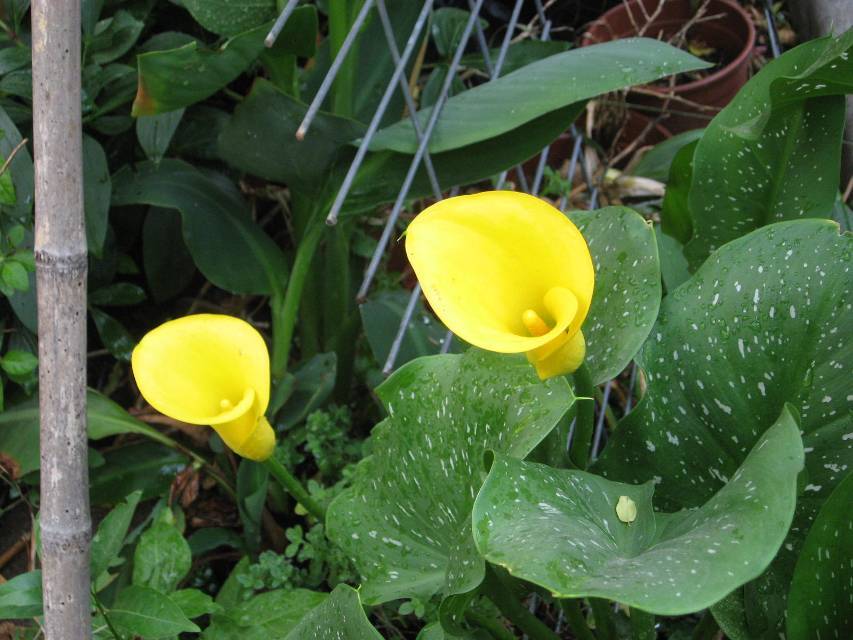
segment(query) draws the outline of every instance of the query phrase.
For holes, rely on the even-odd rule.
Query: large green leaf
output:
[[[144,204],[179,210],[182,216],[184,240],[199,270],[215,285],[234,293],[268,294],[280,291],[289,271],[287,261],[279,248],[251,219],[246,205],[234,186],[209,176],[180,160],[166,159],[157,166],[148,162],[138,164],[135,171],[128,166],[123,167],[113,178],[113,205]]]
[[[135,550],[132,579],[133,584],[151,588],[167,594],[175,590],[180,581],[187,575],[192,563],[191,553],[188,543],[176,526],[174,515],[169,507],[162,509],[150,526],[140,537]]]
[[[568,128],[583,110],[583,103],[578,103],[548,113],[509,132],[459,149],[431,155],[439,184],[443,186],[468,184],[487,179],[536,155]],[[354,214],[369,210],[381,203],[394,201],[412,162],[412,156],[388,151],[368,153],[348,196],[344,209],[345,214]],[[415,176],[408,194],[410,198],[430,196],[433,192],[427,175],[422,166]]]
[[[713,254],[692,278],[665,298],[657,325],[638,358],[648,381],[647,395],[616,430],[597,467],[609,478],[635,483],[655,479],[658,484],[655,499],[661,507],[695,506],[708,498],[727,480],[787,401],[799,410],[806,454],[805,485],[799,499],[790,538],[772,567],[771,574],[732,596],[755,600],[753,604],[729,602],[724,607],[729,611],[746,606],[757,620],[759,608],[768,618],[751,628],[766,628],[768,637],[776,637],[795,553],[816,511],[853,463],[849,417],[853,399],[843,372],[853,360],[853,314],[849,276],[853,236],[839,234],[835,222],[804,220],[773,224],[728,244]]]
[[[654,39],[632,38],[572,50],[545,58],[506,75],[448,99],[433,132],[429,150],[436,153],[459,148],[503,134],[543,115],[568,105],[635,84],[643,84],[676,73],[708,67],[706,63],[680,50]],[[370,150],[392,150],[405,153],[414,153],[418,144],[411,121],[407,118],[378,132],[371,143]],[[423,127],[430,116],[431,109],[422,109],[417,115]]]
[[[595,267],[595,288],[591,307],[582,329],[587,346],[586,361],[595,384],[614,378],[624,369],[639,350],[652,328],[657,317],[661,296],[661,279],[656,240],[653,227],[634,211],[623,207],[609,207],[591,212],[572,212],[570,217],[580,229],[589,247]]]
[[[174,49],[144,53],[137,56],[138,74],[137,94],[132,107],[132,115],[137,116],[153,115],[185,107],[205,99],[223,88],[243,72],[258,56],[264,48],[263,41],[268,29],[264,27],[258,27],[235,36],[224,43],[221,48],[214,50],[203,48],[195,41]]]
[[[386,360],[409,301],[411,291],[401,290],[381,291],[363,303],[359,308],[365,333],[372,352],[378,364],[382,366]],[[414,358],[438,353],[447,334],[447,329],[431,314],[425,311],[422,303],[418,301],[402,341],[396,361],[398,367]]]
[[[0,585],[0,620],[21,619],[43,615],[42,601],[42,578],[41,571],[32,571],[17,576]]]
[[[853,314],[849,276],[853,236],[838,234],[837,225],[829,221],[809,220],[775,224],[726,245],[714,254],[693,277],[663,300],[658,323],[638,359],[648,379],[648,392],[635,410],[621,422],[598,465],[609,478],[636,483],[659,477],[656,493],[664,505],[695,506],[708,498],[731,476],[766,428],[772,424],[785,402],[791,402],[800,411],[810,485],[801,501],[821,502],[841,479],[841,469],[851,461],[851,441],[843,438],[849,430],[849,413],[853,400],[841,371],[853,361]]]
[[[744,583],[760,574],[773,558],[784,539],[794,513],[798,472],[803,468],[803,449],[797,422],[787,407],[726,485],[701,508],[669,514],[655,512],[652,506],[653,482],[637,485],[616,483],[582,471],[562,470],[498,455],[473,509],[474,536],[478,549],[488,561],[506,567],[513,575],[546,587],[557,597],[604,597],[662,615],[679,615],[704,609]],[[617,504],[627,498],[636,504],[635,520],[626,522],[617,515]]]
[[[108,569],[121,550],[124,544],[126,535],[141,495],[141,491],[135,491],[110,511],[110,512],[99,524],[96,532],[91,541],[91,555],[90,559],[91,573],[93,581]]]
[[[684,249],[694,269],[716,248],[758,227],[785,219],[830,216],[837,191],[845,102],[842,95],[853,90],[853,29],[838,38],[827,37],[803,44],[767,64],[709,124],[695,151],[689,205],[693,226],[693,239]]]
[[[328,594],[301,589],[279,589],[256,595],[235,607],[227,609],[224,615],[214,617],[212,627],[206,631],[205,636],[208,640],[284,640],[306,614],[326,601]]]
[[[256,595],[246,602],[228,610],[226,615],[214,616],[213,622],[204,635],[205,640],[374,640],[382,637],[368,621],[361,604],[358,592],[348,585],[340,584],[329,594],[310,591],[304,589],[278,590]]]
[[[6,170],[11,174],[16,194],[16,200],[14,205],[3,207],[4,212],[9,213],[19,222],[27,222],[30,218],[34,202],[34,171],[33,162],[25,144],[19,149]],[[16,147],[20,144],[23,139],[17,128],[4,109],[0,106],[0,154],[5,162]]]
[[[359,592],[345,584],[339,584],[325,601],[307,614],[287,637],[287,640],[381,640],[382,637],[370,623],[365,614],[359,598]]]
[[[240,169],[270,180],[278,181],[307,192],[318,192],[329,177],[330,169],[341,154],[341,148],[364,131],[363,125],[351,120],[320,112],[315,119],[309,132],[303,141],[296,140],[295,132],[307,109],[306,105],[281,91],[268,81],[259,78],[247,97],[237,108],[220,136],[220,153],[227,162]]]
[[[186,467],[187,463],[186,455],[158,443],[145,441],[106,451],[103,455],[104,464],[90,471],[90,499],[93,504],[106,505],[116,504],[131,492],[138,490],[142,491],[141,501],[166,494],[177,473]]]
[[[439,592],[445,595],[467,592],[481,584],[485,566],[474,546],[471,534],[471,505],[484,476],[482,457],[489,448],[518,458],[527,455],[552,429],[574,401],[566,381],[560,377],[541,384],[524,357],[499,355],[472,349],[465,354],[424,357],[407,363],[376,390],[390,416],[373,430],[371,444],[374,453],[359,464],[353,486],[338,496],[328,509],[328,536],[352,557],[363,578],[362,597],[370,604],[414,596],[424,601]]]
[[[167,596],[152,588],[136,585],[132,585],[123,589],[118,595],[115,603],[108,613],[111,622],[120,630],[132,636],[139,636],[148,639],[170,638],[184,632],[200,632],[199,628],[186,617],[178,605]]]
[[[845,479],[838,486],[824,504],[816,518],[806,539],[796,566],[788,598],[787,625],[788,637],[792,640],[806,640],[812,638],[850,637],[853,632],[853,538],[853,522],[850,511],[853,504],[853,473],[848,471]]]
[[[191,13],[194,19],[206,29],[219,35],[232,36],[261,25],[275,17],[276,13],[276,0],[182,0],[181,4]]]
[[[10,407],[0,413],[0,452],[17,463],[20,476],[39,469],[39,413],[38,398],[33,398],[20,404]],[[161,442],[165,439],[156,429],[132,417],[123,409],[107,398],[93,390],[89,390],[87,396],[88,436],[95,440],[124,433],[137,433]]]
[[[190,283],[196,274],[195,264],[183,238],[181,215],[177,210],[151,207],[146,215],[142,231],[142,244],[143,268],[148,286],[155,301],[162,302],[180,294]]]
[[[85,215],[86,237],[89,250],[96,256],[100,258],[106,236],[110,203],[111,185],[108,163],[103,148],[95,139],[84,135],[83,140],[84,203]]]

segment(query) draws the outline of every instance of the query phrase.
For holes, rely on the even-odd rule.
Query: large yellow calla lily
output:
[[[261,462],[271,456],[275,446],[275,435],[264,414],[269,403],[270,385],[270,368],[268,351],[262,336],[244,320],[224,315],[200,314],[185,317],[164,323],[146,334],[133,351],[132,368],[138,386],[145,399],[158,411],[177,420],[198,425],[209,425],[215,429],[227,446],[240,456]]]
[[[509,191],[494,191],[450,198],[432,205],[417,216],[407,229],[405,244],[408,256],[430,305],[447,327],[464,340],[482,349],[507,353],[525,352],[541,379],[572,372],[582,364],[586,350],[581,327],[590,307],[594,285],[594,268],[587,245],[581,233],[567,217],[551,205],[533,196]]]

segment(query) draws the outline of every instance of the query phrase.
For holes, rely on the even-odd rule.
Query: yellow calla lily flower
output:
[[[268,351],[262,336],[244,320],[224,315],[198,314],[166,322],[145,335],[132,353],[132,369],[139,389],[145,399],[158,411],[177,420],[198,425],[209,425],[215,429],[227,446],[240,456],[257,461],[267,460],[272,454],[275,446],[274,431],[264,415],[269,402],[270,388],[270,368]]]
[[[542,379],[575,371],[583,362],[585,347],[581,327],[590,307],[594,285],[594,268],[587,244],[577,227],[561,212],[546,202],[530,195],[508,191],[493,191],[445,199],[429,207],[417,216],[406,231],[406,251],[427,299],[435,312],[451,331],[470,344],[491,351],[507,353],[525,352]]]

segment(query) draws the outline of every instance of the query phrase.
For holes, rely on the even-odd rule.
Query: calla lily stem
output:
[[[273,346],[271,360],[271,376],[276,379],[283,376],[287,368],[297,314],[306,279],[325,226],[321,223],[313,223],[307,230],[298,247],[284,297],[276,296],[271,302],[273,325]]]
[[[630,611],[630,620],[633,640],[654,640],[656,637],[655,622],[655,616],[647,612],[632,607]]]
[[[485,579],[483,585],[485,594],[497,607],[506,618],[533,640],[560,640],[558,636],[515,598],[511,588],[491,567],[487,566]]]
[[[313,499],[305,488],[296,477],[291,474],[273,455],[265,461],[263,463],[270,472],[279,482],[286,491],[312,515],[321,522],[325,522],[325,509],[317,502]]]
[[[567,623],[572,632],[573,636],[579,640],[596,640],[592,632],[589,628],[581,608],[581,600],[573,598],[558,600],[562,609]]]
[[[570,449],[570,460],[580,469],[586,469],[588,465],[592,438],[594,430],[594,387],[590,373],[586,364],[582,364],[573,375],[575,395],[579,398],[575,428]]]

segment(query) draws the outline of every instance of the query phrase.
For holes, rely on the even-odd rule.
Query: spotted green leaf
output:
[[[806,455],[804,480],[790,537],[768,575],[733,597],[752,599],[762,604],[747,605],[754,620],[762,609],[769,618],[757,626],[769,628],[769,636],[779,637],[772,627],[780,621],[797,547],[813,516],[853,462],[853,441],[849,417],[853,400],[845,374],[853,361],[853,307],[850,278],[853,235],[839,235],[837,224],[823,220],[801,220],[770,225],[721,247],[689,280],[664,298],[657,325],[637,358],[648,380],[647,394],[634,411],[619,424],[596,469],[611,479],[634,483],[656,480],[655,504],[671,508],[696,506],[711,497],[729,478],[788,401],[799,411]]]
[[[276,16],[276,0],[183,0],[181,4],[191,13],[194,19],[206,29],[220,35],[233,36],[243,31],[257,27]]]
[[[609,207],[591,212],[576,212],[570,214],[571,219],[578,225],[588,244],[595,267],[595,288],[591,308],[582,328],[587,347],[586,362],[594,383],[601,383],[618,375],[637,353],[654,325],[661,299],[661,275],[654,229],[637,213],[625,207]]]
[[[191,565],[191,553],[188,543],[176,526],[174,517],[170,508],[164,508],[154,522],[141,536],[134,552],[133,584],[148,587],[167,594],[175,590],[178,584],[187,574]]]
[[[352,486],[337,497],[328,511],[328,536],[352,557],[363,578],[362,597],[369,605],[412,596],[425,602],[436,593],[447,595],[470,591],[482,582],[485,564],[475,549],[471,535],[471,505],[485,475],[483,464],[484,451],[494,450],[510,456],[524,457],[545,437],[574,402],[569,386],[562,377],[541,383],[523,356],[506,356],[472,349],[463,355],[447,355],[419,358],[408,363],[376,390],[389,416],[373,430],[371,439],[373,454],[360,463]]]
[[[767,64],[710,123],[696,148],[693,163],[693,179],[688,198],[694,236],[684,249],[694,269],[716,248],[761,226],[787,219],[830,216],[837,191],[845,113],[844,94],[853,91],[853,33],[853,28],[838,38],[827,37],[805,43]]]
[[[792,640],[806,640],[812,638],[850,637],[853,633],[853,548],[853,520],[850,515],[853,502],[853,473],[848,472],[846,477],[826,501],[815,519],[797,562],[788,598],[787,625],[788,637]]]
[[[287,636],[287,640],[381,640],[382,637],[369,622],[362,607],[358,592],[348,585],[339,584],[325,601],[307,614]]]
[[[511,574],[547,588],[557,597],[604,597],[662,615],[679,615],[704,609],[740,585],[760,574],[773,558],[784,539],[794,513],[797,475],[803,466],[803,451],[798,425],[787,407],[775,424],[762,437],[729,482],[700,508],[670,514],[655,512],[652,506],[653,482],[637,485],[616,483],[590,473],[557,469],[498,455],[473,509],[474,536],[478,549],[489,562],[506,567]],[[634,501],[637,509],[635,520],[626,524],[617,512],[617,505],[626,498]]]

